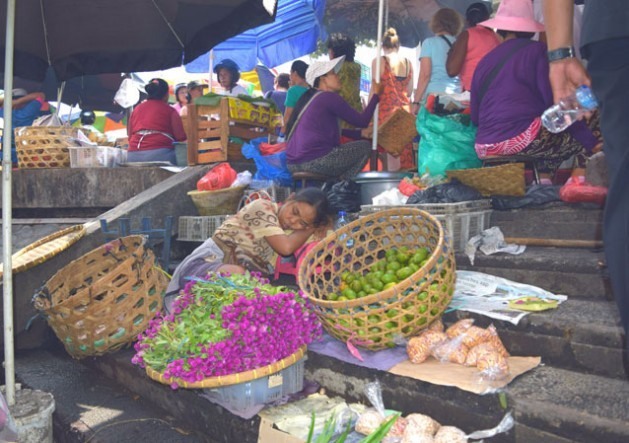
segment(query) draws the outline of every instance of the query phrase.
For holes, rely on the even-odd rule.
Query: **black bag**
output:
[[[349,180],[341,181],[332,184],[326,183],[325,189],[330,208],[335,213],[342,211],[349,213],[359,212],[361,199],[360,194],[360,185],[354,181]]]

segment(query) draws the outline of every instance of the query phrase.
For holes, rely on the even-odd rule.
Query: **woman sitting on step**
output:
[[[598,112],[587,125],[582,121],[577,122],[561,133],[551,133],[541,124],[541,116],[546,109],[553,105],[553,96],[549,79],[549,67],[546,44],[530,40],[535,33],[543,31],[545,27],[533,19],[533,7],[530,0],[502,0],[495,18],[479,23],[479,25],[497,29],[503,40],[501,44],[487,54],[478,64],[473,77],[471,91],[471,119],[478,127],[475,143],[475,149],[479,157],[524,155],[538,159],[536,163],[542,177],[542,183],[550,183],[549,175],[556,171],[563,161],[575,155],[578,168],[584,168],[586,156],[601,149],[602,144],[594,134],[592,128],[598,128]]]
[[[147,100],[136,106],[131,115],[128,127],[129,146],[127,162],[135,162],[164,161],[176,164],[174,141],[186,141],[186,135],[180,114],[168,104],[169,92],[168,83],[162,79],[156,78],[151,80],[146,84],[145,89],[148,96]]]
[[[339,119],[356,127],[366,128],[370,123],[383,87],[377,84],[374,88],[374,94],[365,110],[361,112],[356,111],[338,94],[341,86],[338,73],[345,57],[339,57],[332,60],[312,63],[306,73],[306,79],[311,88],[304,93],[297,103],[288,123],[286,135],[287,143],[286,153],[288,168],[291,172],[309,172],[333,178],[348,179],[360,172],[369,159],[372,141],[360,138],[370,134],[366,131],[343,129],[343,135],[356,140],[341,145],[341,131],[339,127]]]

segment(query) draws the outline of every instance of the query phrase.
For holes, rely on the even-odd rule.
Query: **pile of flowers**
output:
[[[142,367],[148,366],[166,377],[195,382],[211,377],[233,374],[265,366],[293,354],[301,347],[320,337],[322,332],[321,325],[301,293],[296,294],[284,287],[275,287],[259,274],[252,273],[245,275],[211,274],[206,278],[189,282],[173,304],[171,314],[158,316],[150,322],[147,330],[139,335],[132,362]],[[177,388],[179,384],[173,383],[170,387]]]

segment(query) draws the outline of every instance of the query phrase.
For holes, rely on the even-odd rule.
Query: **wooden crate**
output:
[[[185,121],[188,139],[188,165],[204,164],[232,160],[243,160],[244,158],[241,153],[241,145],[230,141],[230,137],[236,137],[246,141],[263,136],[268,136],[271,132],[269,126],[244,119],[240,119],[230,116],[228,98],[222,98],[218,106],[204,105],[197,104],[189,106],[189,113]]]

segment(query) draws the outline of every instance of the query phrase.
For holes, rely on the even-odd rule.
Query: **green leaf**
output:
[[[311,417],[311,421],[308,434],[307,443],[312,443],[312,439],[314,431],[315,421],[315,413],[313,410]]]
[[[396,414],[386,421],[385,421],[371,434],[359,442],[361,443],[380,443],[389,431],[395,422],[400,416],[400,413],[396,413]]]
[[[499,392],[498,395],[499,402],[501,407],[506,410],[508,406],[507,398],[505,392]]]

